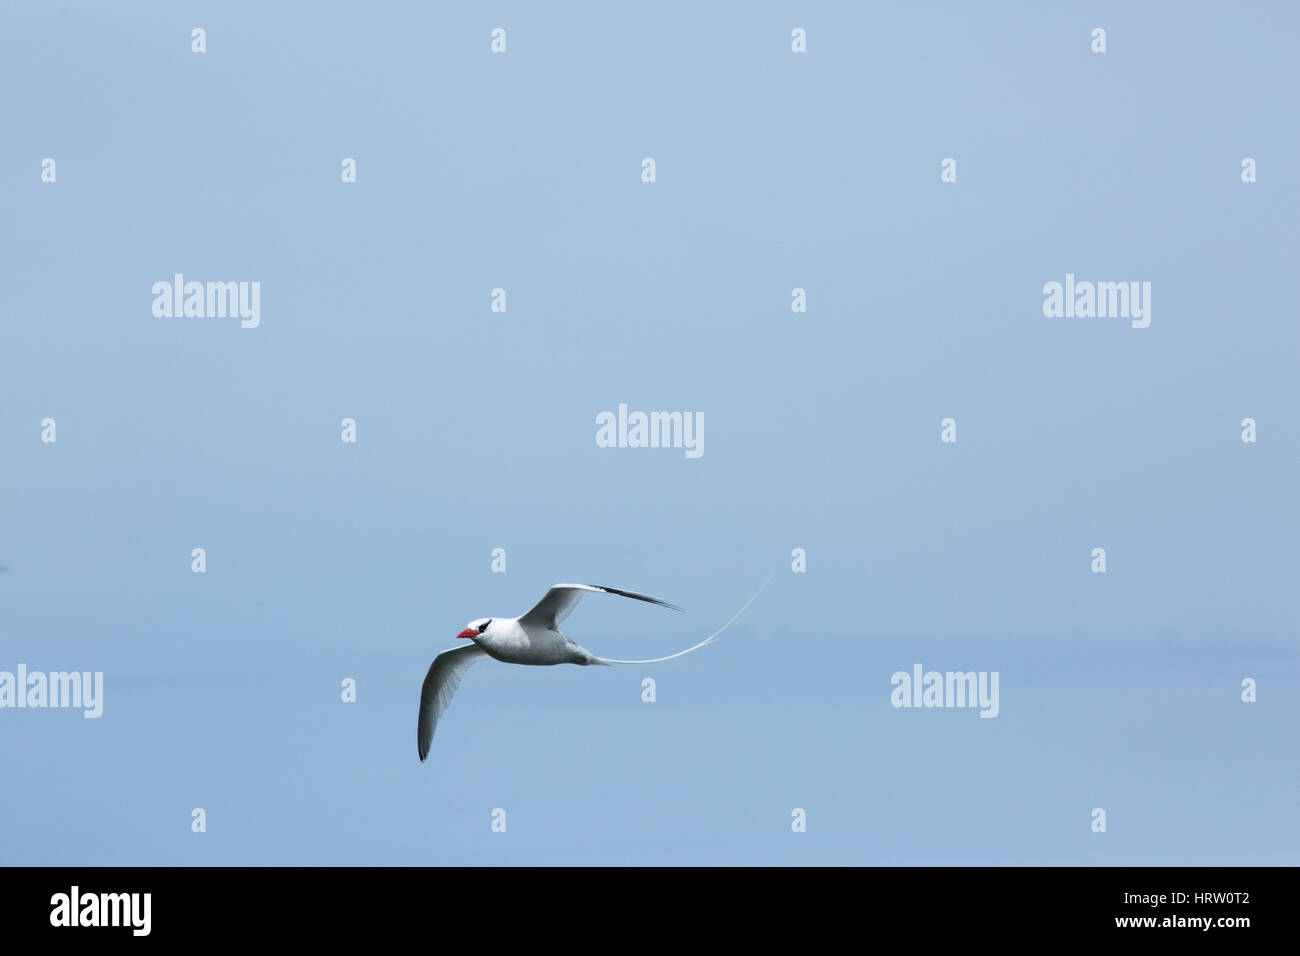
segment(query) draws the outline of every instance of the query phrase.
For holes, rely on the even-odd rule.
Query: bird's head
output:
[[[471,639],[478,637],[488,631],[492,623],[492,619],[477,619],[469,623],[466,629],[461,632],[457,635],[458,638]]]

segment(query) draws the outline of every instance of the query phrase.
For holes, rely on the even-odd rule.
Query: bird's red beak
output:
[[[477,631],[470,629],[465,629],[457,635],[458,638],[465,639],[472,638],[477,636]]]

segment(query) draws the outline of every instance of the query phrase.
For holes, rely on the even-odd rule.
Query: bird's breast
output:
[[[530,665],[548,665],[568,662],[572,656],[567,638],[555,631],[536,633],[519,628],[510,632],[480,636],[474,640],[488,655],[501,662]]]

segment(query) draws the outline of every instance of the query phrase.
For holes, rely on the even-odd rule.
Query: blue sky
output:
[[[1300,849],[1296,624],[1297,240],[1295,8],[1277,2],[1246,11],[1206,4],[908,4],[400,5],[8,3],[0,14],[0,206],[7,303],[0,352],[0,669],[103,671],[105,713],[0,709],[0,862],[24,864],[1295,864]],[[726,620],[770,574],[773,583],[717,645],[652,668],[522,668],[487,661],[470,671],[420,766],[414,720],[424,671],[471,618],[520,615],[555,581],[583,581],[641,590],[684,606],[686,614],[593,595],[565,622],[566,633],[604,657],[658,657],[694,643]],[[261,325],[153,316],[151,286],[174,275],[261,282]],[[1152,282],[1152,323],[1043,317],[1043,284],[1079,278]],[[892,673],[924,668],[1000,672],[1000,713],[891,707]],[[618,407],[703,413],[706,452],[596,447],[595,415]],[[491,28],[507,29],[507,54],[489,52]],[[1240,181],[1242,157],[1257,159],[1258,183]],[[957,159],[958,182],[938,181],[943,158]],[[792,28],[807,30],[808,53],[790,52]],[[342,158],[357,159],[358,182],[340,182]],[[1107,549],[1107,573],[1090,572],[1092,548]],[[791,573],[791,549],[807,549],[807,573]],[[207,573],[190,573],[193,547],[206,548]],[[1092,28],[1107,29],[1107,52],[1089,51]],[[340,442],[342,418],[356,419],[358,442]],[[193,27],[207,30],[207,53],[190,52]],[[939,441],[943,418],[957,420],[958,442]],[[1258,442],[1240,441],[1242,418],[1257,420]],[[344,677],[358,682],[357,703],[339,701]],[[495,287],[507,289],[508,312],[489,311]],[[807,833],[791,832],[791,809],[807,810]],[[57,160],[57,182],[41,183],[42,158]],[[640,182],[642,158],[656,159],[657,182]],[[642,678],[657,679],[657,702],[641,702]],[[807,289],[807,313],[790,311],[794,287]]]

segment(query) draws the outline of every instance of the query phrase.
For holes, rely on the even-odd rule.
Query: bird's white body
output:
[[[474,643],[493,659],[506,663],[543,666],[568,663],[582,665],[605,663],[556,629],[525,625],[517,618],[503,620],[493,619],[486,630],[472,639]]]

